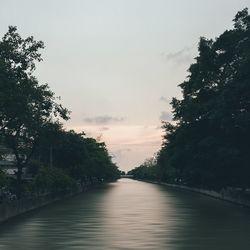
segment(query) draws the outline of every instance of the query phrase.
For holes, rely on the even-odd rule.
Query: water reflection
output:
[[[225,250],[236,249],[248,249],[250,242],[250,215],[249,210],[193,193],[171,189],[166,187],[126,179],[122,179],[116,183],[109,184],[67,200],[58,202],[14,219],[0,226],[0,249],[6,250],[53,249],[69,250],[74,249],[151,249],[186,250],[200,249],[204,250],[211,249]]]

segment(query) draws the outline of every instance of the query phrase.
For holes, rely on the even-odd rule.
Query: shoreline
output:
[[[162,185],[167,186],[173,188],[184,190],[191,192],[199,193],[199,194],[208,196],[212,198],[218,199],[223,201],[232,203],[238,205],[250,208],[250,195],[242,194],[241,192],[233,190],[225,189],[223,189],[219,192],[212,190],[203,189],[199,188],[194,188],[183,185],[172,184],[164,182],[136,179],[134,180],[142,181],[154,184]]]
[[[53,203],[59,201],[70,198],[79,194],[87,192],[89,189],[94,188],[103,184],[105,183],[96,183],[90,185],[84,186],[78,189],[79,190],[57,193],[52,193],[44,195],[36,196],[28,198],[23,198],[19,200],[10,201],[8,202],[0,203],[0,224],[7,222],[8,220],[18,216],[29,212],[43,207]]]

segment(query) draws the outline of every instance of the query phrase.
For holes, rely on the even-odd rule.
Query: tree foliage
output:
[[[18,185],[20,190],[22,171],[28,162],[34,152],[37,143],[39,139],[40,133],[44,126],[59,117],[64,119],[68,119],[68,111],[55,101],[54,93],[49,88],[47,84],[39,84],[37,80],[33,75],[35,68],[35,62],[42,60],[39,50],[45,47],[42,41],[35,41],[33,37],[29,37],[24,40],[17,32],[17,28],[10,26],[8,31],[0,42],[0,129],[1,137],[4,138],[5,144],[12,150],[15,155],[18,169],[17,174]]]
[[[53,179],[53,184],[56,180],[55,175],[62,181],[57,183],[70,183],[71,180],[84,182],[85,178],[93,178],[109,180],[117,178],[118,169],[112,162],[104,143],[98,143],[93,139],[84,137],[84,133],[77,133],[73,131],[66,131],[61,124],[61,120],[69,120],[69,111],[60,104],[47,84],[39,84],[38,80],[34,77],[34,71],[36,67],[36,62],[40,62],[42,58],[39,51],[44,48],[43,42],[34,40],[33,36],[23,39],[18,33],[16,27],[10,26],[8,32],[5,34],[0,42],[0,136],[1,142],[11,153],[15,155],[17,170],[17,179],[16,192],[20,199],[23,188],[22,185],[22,177],[24,168],[29,167],[29,172],[39,184],[43,178],[45,183],[37,186],[47,185],[46,182]]]
[[[64,130],[61,126],[57,126],[54,124],[49,128],[52,129],[45,132],[48,134],[43,134],[43,141],[41,141],[34,157],[48,167],[51,163],[51,156],[53,161],[51,167],[54,167],[62,169],[70,176],[81,183],[95,179],[100,181],[104,180],[108,181],[117,179],[119,176],[119,172],[117,166],[112,161],[105,144],[96,141],[95,139],[86,137],[85,132],[79,133],[72,130],[68,131]]]
[[[245,188],[250,186],[250,169],[249,165],[250,159],[249,145],[250,133],[250,17],[246,8],[235,16],[233,29],[226,31],[214,40],[201,37],[198,48],[199,53],[194,62],[189,69],[189,75],[185,81],[179,85],[182,91],[183,98],[179,100],[174,97],[171,102],[173,110],[174,123],[164,123],[165,134],[162,148],[158,155],[157,170],[162,178],[170,182],[180,182],[187,185],[217,189],[228,186]]]

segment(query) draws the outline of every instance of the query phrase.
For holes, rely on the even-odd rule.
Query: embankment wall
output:
[[[250,194],[245,192],[242,192],[238,190],[227,188],[229,189],[223,189],[218,192],[213,190],[208,190],[199,188],[195,188],[182,185],[172,184],[166,183],[166,182],[146,181],[151,183],[158,184],[168,186],[174,188],[182,189],[185,190],[198,193],[212,197],[218,199],[233,203],[244,206],[250,207]]]

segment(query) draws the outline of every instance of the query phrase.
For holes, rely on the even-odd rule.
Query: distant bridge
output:
[[[120,175],[121,178],[133,178],[133,175]]]

